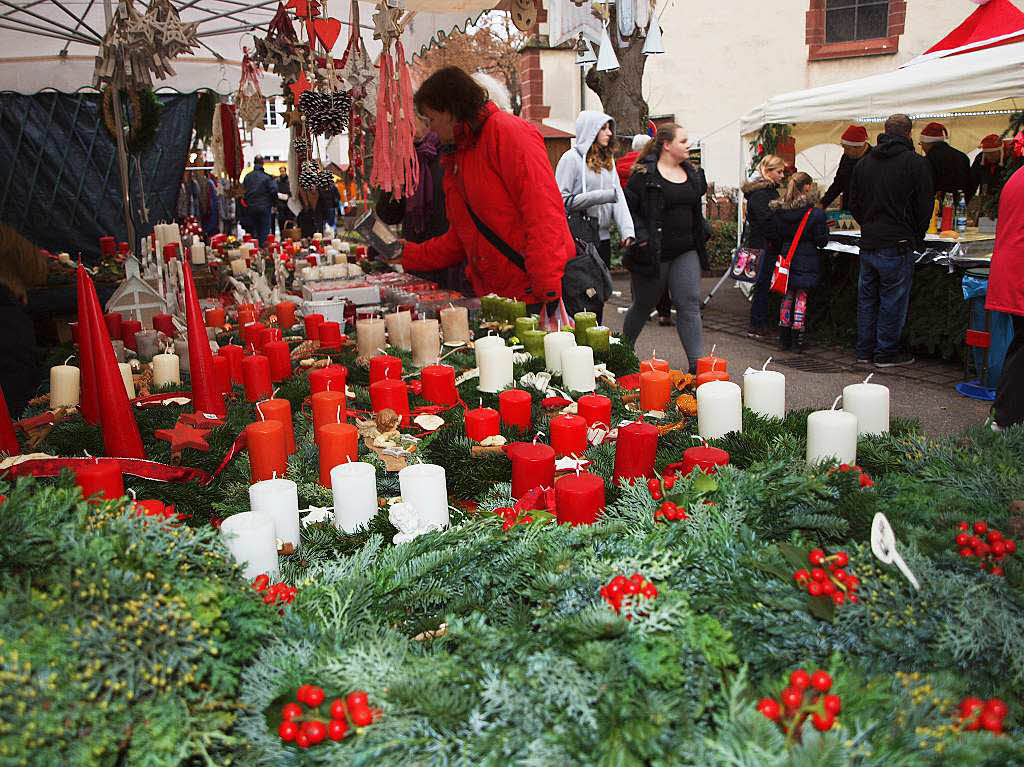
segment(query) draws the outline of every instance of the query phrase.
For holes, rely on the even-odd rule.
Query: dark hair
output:
[[[908,115],[898,113],[890,116],[885,122],[884,127],[885,134],[892,136],[897,136],[909,138],[912,132],[912,122]]]
[[[681,130],[681,126],[675,123],[665,123],[658,126],[655,136],[651,139],[641,151],[636,163],[633,167],[634,172],[641,164],[641,163],[652,156],[656,158],[660,157],[661,152],[665,145],[673,141],[678,130]]]
[[[792,203],[801,196],[803,187],[814,183],[812,177],[805,172],[796,172],[790,178],[783,198],[786,204]]]
[[[472,122],[489,99],[487,91],[462,69],[451,65],[438,70],[424,81],[413,97],[414,105],[417,111],[421,111],[425,107],[435,111],[448,113],[461,122]]]

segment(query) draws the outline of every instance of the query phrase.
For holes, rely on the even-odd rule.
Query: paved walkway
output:
[[[733,380],[738,380],[747,367],[760,367],[770,355],[773,367],[787,376],[787,406],[791,408],[828,408],[846,385],[862,381],[873,372],[872,382],[889,386],[892,416],[918,419],[927,433],[937,435],[959,432],[986,419],[990,404],[961,397],[952,386],[964,378],[961,365],[932,359],[919,360],[912,365],[882,370],[858,364],[853,349],[838,347],[808,347],[803,354],[779,351],[774,338],[763,342],[748,338],[745,333],[749,323],[749,304],[731,280],[722,285],[704,311],[705,354],[716,344],[716,354],[727,358]],[[685,369],[686,359],[674,327],[663,327],[651,320],[637,341],[637,351],[642,359],[656,351],[658,356],[667,358],[674,367]],[[630,305],[630,289],[628,276],[617,275],[615,288],[623,293],[620,297],[613,297],[605,311],[605,322],[616,331],[621,330],[624,309]],[[702,296],[706,296],[718,279],[703,279]]]

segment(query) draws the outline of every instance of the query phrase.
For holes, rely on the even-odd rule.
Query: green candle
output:
[[[605,326],[594,326],[586,329],[586,345],[590,346],[595,352],[602,352],[606,353],[609,351],[610,339],[610,329]]]
[[[521,339],[527,330],[532,330],[537,328],[538,320],[537,316],[526,316],[522,317],[516,317],[515,322],[515,335]]]
[[[526,302],[513,300],[509,302],[507,310],[508,312],[508,321],[513,322],[518,318],[527,316]]]
[[[574,315],[575,333],[577,345],[588,345],[587,338],[587,330],[598,325],[597,315],[593,312],[586,311],[578,312]]]
[[[528,329],[519,336],[527,352],[536,357],[544,357],[544,343],[545,331],[536,329]]]
[[[483,315],[486,320],[495,320],[501,318],[504,299],[495,295],[481,297],[481,308]]]

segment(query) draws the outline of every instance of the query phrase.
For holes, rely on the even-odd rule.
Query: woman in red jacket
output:
[[[405,242],[402,258],[404,268],[415,272],[442,269],[466,259],[466,273],[478,296],[493,293],[524,301],[536,312],[544,305],[550,314],[558,309],[565,263],[576,254],[560,193],[541,136],[534,127],[522,119],[500,111],[480,85],[458,67],[446,67],[426,79],[414,97],[414,105],[446,147],[442,162],[444,170],[443,186],[449,227],[447,233],[420,243]]]

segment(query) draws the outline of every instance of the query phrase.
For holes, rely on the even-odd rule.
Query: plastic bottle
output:
[[[946,192],[943,198],[941,225],[941,231],[948,231],[952,230],[954,223],[954,203],[952,193]]]
[[[939,230],[938,227],[941,215],[941,205],[937,198],[934,202],[933,210],[929,228],[927,233],[932,234],[938,234]]]
[[[956,228],[958,232],[965,233],[967,228],[967,208],[966,199],[963,191],[959,191],[956,209]]]

